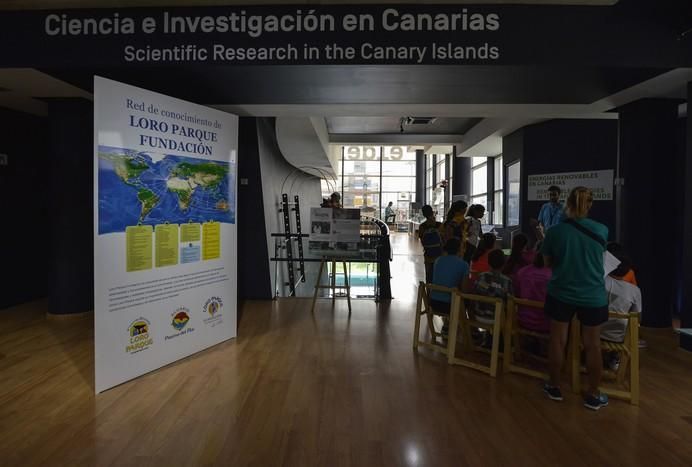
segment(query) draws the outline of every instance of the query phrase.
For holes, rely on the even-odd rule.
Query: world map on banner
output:
[[[98,146],[98,194],[99,234],[125,231],[126,227],[139,224],[152,225],[160,224],[215,221],[235,224],[235,165],[224,162],[130,150],[106,146]]]

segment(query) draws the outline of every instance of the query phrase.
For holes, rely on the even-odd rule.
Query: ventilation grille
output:
[[[410,117],[406,117],[405,122],[406,125],[426,125],[434,123],[436,119],[436,117],[416,117],[408,116]]]

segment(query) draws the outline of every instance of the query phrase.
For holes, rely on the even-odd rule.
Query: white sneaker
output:
[[[619,368],[620,360],[618,356],[614,356],[609,359],[607,363],[608,368],[612,371],[616,372]]]

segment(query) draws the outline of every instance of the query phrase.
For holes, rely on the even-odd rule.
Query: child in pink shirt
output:
[[[552,274],[552,269],[544,266],[543,255],[537,252],[533,263],[518,270],[515,275],[514,284],[515,297],[542,302],[545,302],[547,291],[547,285],[551,278]],[[521,306],[518,310],[518,322],[521,327],[536,332],[549,332],[550,328],[550,320],[541,309]]]

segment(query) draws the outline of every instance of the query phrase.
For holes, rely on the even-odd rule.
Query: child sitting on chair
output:
[[[445,249],[446,255],[441,256],[434,261],[433,270],[432,284],[448,288],[455,288],[462,289],[469,272],[469,265],[457,253],[460,247],[460,240],[456,238],[450,238],[445,244]],[[436,312],[443,313],[449,313],[451,301],[451,297],[449,293],[435,291],[431,291],[431,305]]]
[[[511,279],[501,272],[505,264],[506,259],[503,250],[491,250],[488,255],[488,263],[490,267],[490,272],[481,273],[476,282],[474,289],[475,294],[496,298],[500,298],[504,300],[513,293]],[[475,302],[475,319],[484,323],[493,323],[495,315],[495,306],[489,303]]]
[[[533,263],[518,270],[513,281],[514,293],[516,297],[541,302],[545,302],[547,293],[547,285],[551,278],[552,274],[552,270],[545,266],[543,256],[540,251],[536,253]],[[550,329],[550,321],[542,309],[532,307],[520,306],[518,309],[518,323],[520,327],[537,332],[548,333]]]
[[[484,233],[482,236],[477,248],[472,256],[471,263],[471,271],[474,273],[480,273],[489,271],[490,267],[488,261],[488,254],[495,249],[496,237],[493,233]]]
[[[626,281],[625,277],[631,269],[631,262],[621,249],[613,254],[620,262],[617,268],[606,277],[605,282],[608,298],[609,310],[623,313],[636,312],[641,313],[642,309],[642,301],[640,288]],[[612,318],[601,325],[601,339],[620,343],[624,341],[628,323],[628,319]],[[619,355],[615,352],[606,356],[606,364],[611,370],[616,371],[619,365]]]

